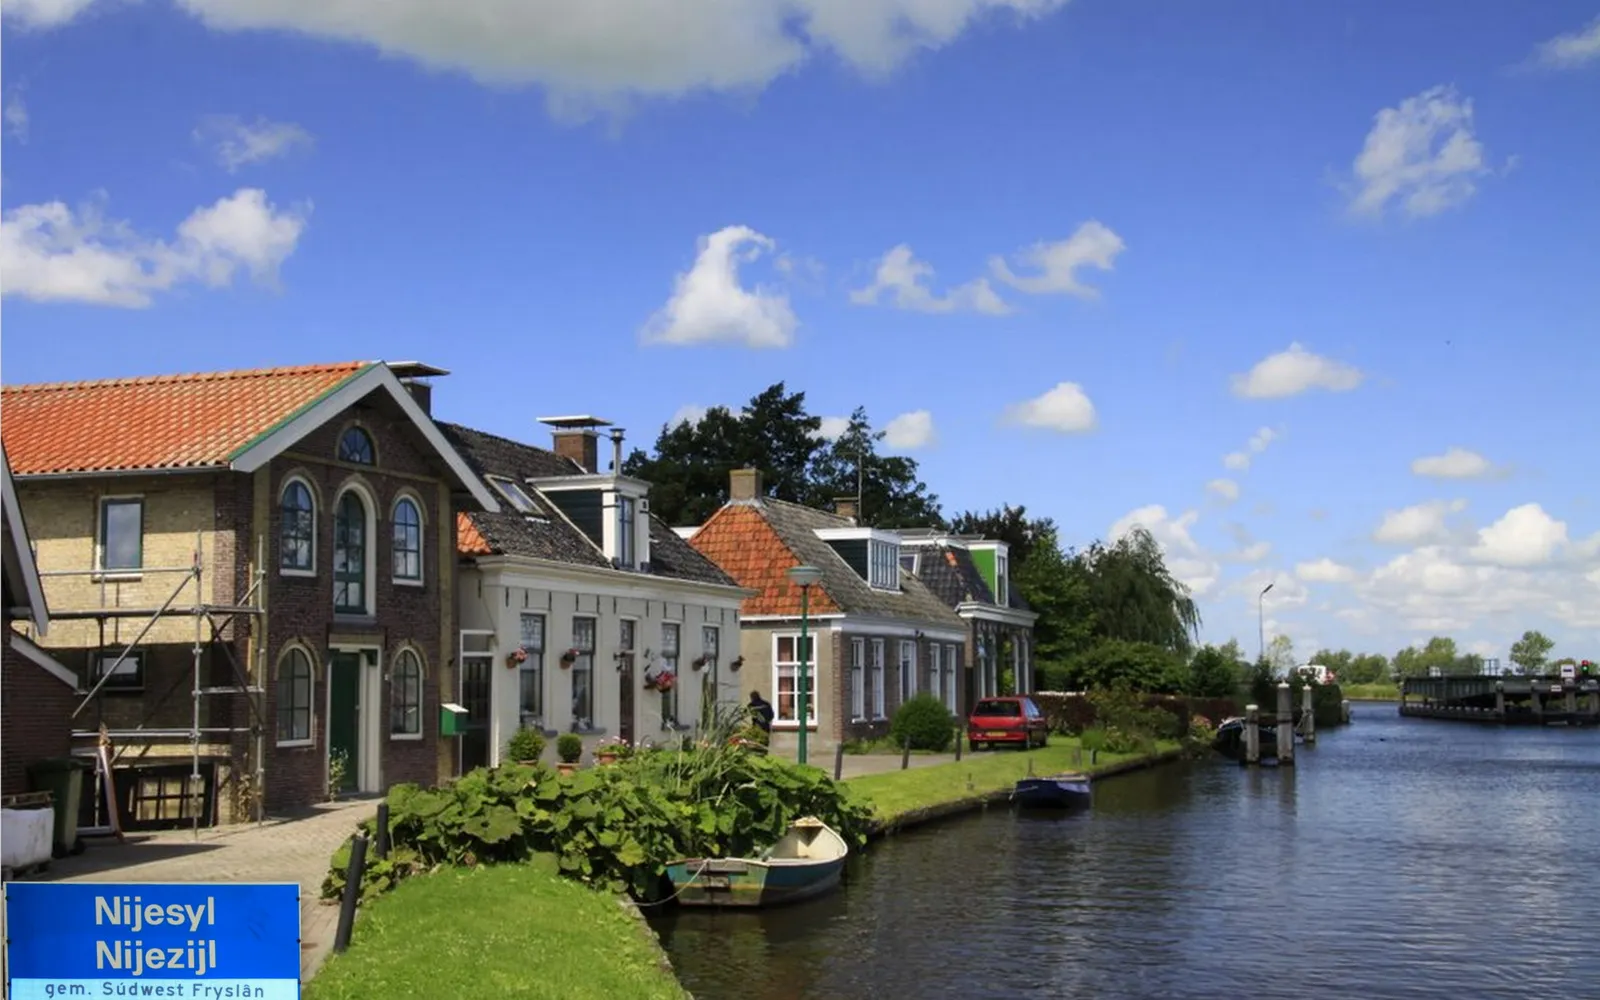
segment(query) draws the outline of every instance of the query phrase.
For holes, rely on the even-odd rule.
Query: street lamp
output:
[[[1264,659],[1264,598],[1267,592],[1273,589],[1274,583],[1268,583],[1258,596],[1258,662]]]
[[[807,635],[810,587],[819,583],[823,572],[814,566],[800,565],[787,569],[788,580],[801,587],[801,622],[799,644],[798,700],[797,717],[799,727],[798,762],[803,765],[807,763],[808,719],[809,707],[809,645]]]

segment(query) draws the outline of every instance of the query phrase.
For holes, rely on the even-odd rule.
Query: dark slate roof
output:
[[[853,521],[833,514],[796,504],[767,498],[757,504],[771,527],[798,558],[823,572],[822,586],[845,613],[924,622],[946,628],[964,629],[966,624],[954,611],[912,574],[901,570],[901,591],[895,592],[874,589],[826,542],[816,536],[816,529],[854,527]]]
[[[547,450],[456,424],[437,422],[441,431],[479,476],[494,475],[514,480],[540,506],[546,517],[530,518],[509,508],[501,513],[470,512],[468,516],[489,547],[497,552],[609,569],[610,564],[601,550],[527,480],[586,475],[582,465]],[[733,580],[652,515],[651,520],[650,576],[736,587]]]
[[[974,563],[969,549],[949,545],[936,544],[916,547],[918,557],[917,566],[919,579],[950,608],[967,602],[994,603],[994,597],[986,581]]]

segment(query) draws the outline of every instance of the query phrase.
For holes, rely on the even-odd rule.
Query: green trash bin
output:
[[[44,759],[27,767],[29,782],[35,790],[51,792],[55,814],[54,855],[61,858],[74,852],[78,843],[77,828],[84,781],[84,773],[93,767],[89,762],[78,758],[65,757]]]

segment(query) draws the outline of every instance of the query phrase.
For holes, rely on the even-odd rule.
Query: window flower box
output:
[[[575,662],[579,655],[580,651],[576,648],[570,648],[562,653],[559,662],[563,668],[570,668]]]

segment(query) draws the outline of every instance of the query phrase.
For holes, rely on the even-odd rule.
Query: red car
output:
[[[1007,696],[981,699],[967,720],[969,747],[975,751],[992,744],[1008,743],[1019,744],[1024,748],[1047,745],[1049,726],[1043,713],[1030,698],[1023,696]]]

